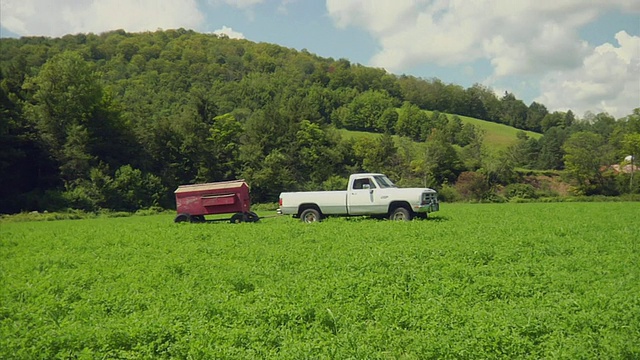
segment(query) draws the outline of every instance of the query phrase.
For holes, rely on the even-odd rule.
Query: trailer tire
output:
[[[241,223],[246,221],[247,219],[244,213],[236,213],[231,217],[230,222],[235,224],[236,223]]]
[[[307,208],[300,213],[300,220],[306,223],[312,223],[321,221],[321,216],[319,211],[314,208]]]
[[[194,215],[192,216],[191,217],[191,222],[196,223],[204,223],[206,221],[204,215]]]
[[[247,222],[257,222],[261,219],[260,218],[255,212],[251,212],[251,211],[247,213],[246,214],[246,218]]]
[[[411,212],[406,208],[401,206],[396,208],[390,213],[389,220],[402,221],[409,221],[412,219]]]
[[[175,223],[187,222],[191,222],[192,220],[190,215],[185,213],[181,213],[177,215],[174,220]]]

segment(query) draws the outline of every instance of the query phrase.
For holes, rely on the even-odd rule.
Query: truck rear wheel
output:
[[[303,210],[300,216],[301,221],[308,223],[319,222],[321,219],[320,212],[317,210],[313,208],[308,208],[304,210]]]
[[[412,219],[411,212],[407,209],[404,207],[396,207],[391,213],[389,217],[390,220],[401,221],[409,221]]]

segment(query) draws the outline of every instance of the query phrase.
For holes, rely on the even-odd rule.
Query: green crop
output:
[[[533,203],[529,204],[445,204],[431,219],[400,222],[362,218],[331,218],[321,223],[305,224],[287,217],[269,217],[258,223],[174,224],[172,215],[44,222],[0,223],[0,359],[107,358],[182,358],[187,359],[222,358],[347,359],[636,358],[640,357],[640,231],[638,203]]]

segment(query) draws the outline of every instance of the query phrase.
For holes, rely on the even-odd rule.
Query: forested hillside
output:
[[[509,92],[498,98],[491,89],[478,84],[467,89],[435,79],[398,76],[341,59],[335,60],[271,44],[250,42],[181,29],[132,34],[120,30],[101,34],[80,34],[54,38],[35,37],[0,40],[0,212],[76,208],[93,211],[102,208],[130,211],[155,205],[173,207],[173,190],[180,184],[244,178],[250,183],[254,202],[272,202],[282,190],[331,189],[344,186],[346,175],[356,171],[384,171],[402,185],[425,185],[444,190],[443,195],[490,200],[499,189],[522,180],[515,168],[564,170],[578,193],[613,195],[640,191],[632,172],[606,170],[612,164],[620,164],[627,155],[640,154],[640,108],[621,120],[597,113],[578,120],[571,111],[550,113],[542,103],[526,104]],[[515,143],[497,154],[485,150],[483,130],[446,113],[482,119],[544,134],[538,140],[522,132]],[[343,138],[337,128],[385,134],[375,138]]]

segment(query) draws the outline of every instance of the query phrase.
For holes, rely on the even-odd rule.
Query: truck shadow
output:
[[[343,217],[344,221],[351,222],[374,221],[392,221],[385,217],[356,216],[351,216],[349,217]],[[448,221],[451,219],[446,216],[436,215],[431,215],[427,218],[419,217],[415,217],[410,221],[421,222],[439,222]],[[339,216],[335,218],[340,218]]]

